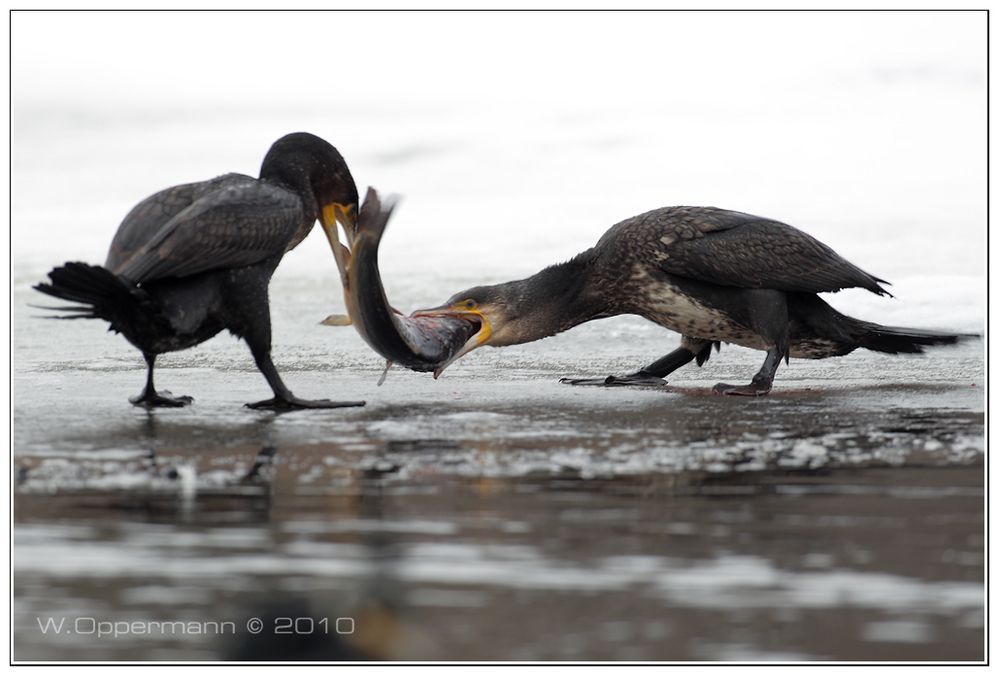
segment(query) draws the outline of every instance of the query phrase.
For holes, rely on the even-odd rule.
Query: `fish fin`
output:
[[[352,320],[349,315],[343,314],[331,314],[319,323],[322,325],[329,326],[349,326],[352,324]]]
[[[386,378],[388,373],[393,364],[392,360],[387,360],[386,365],[382,374],[378,382],[377,381],[377,386],[382,386]]]
[[[383,198],[373,188],[369,187],[365,198],[359,211],[359,216],[355,228],[355,239],[363,236],[372,237],[377,241],[382,238],[389,219],[400,200],[399,195],[389,194]]]

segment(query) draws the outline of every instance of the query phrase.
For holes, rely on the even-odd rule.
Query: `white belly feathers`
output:
[[[767,345],[755,332],[735,322],[726,314],[703,303],[662,279],[655,278],[636,265],[632,282],[642,296],[643,316],[656,323],[690,337],[732,343],[756,349],[766,349]]]

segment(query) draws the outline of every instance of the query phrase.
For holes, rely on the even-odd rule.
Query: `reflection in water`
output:
[[[310,597],[280,593],[266,593],[240,614],[247,619],[259,619],[262,632],[245,632],[237,635],[223,654],[225,659],[243,661],[288,660],[297,661],[358,661],[390,659],[398,655],[407,631],[400,618],[404,593],[394,569],[401,555],[389,530],[375,529],[359,531],[359,557],[362,565],[352,595]],[[355,519],[345,521],[377,523],[383,518],[383,492],[379,482],[364,478],[360,482],[360,490],[347,510],[356,513]],[[274,461],[275,450],[272,446],[262,449],[249,476],[260,478],[259,468]]]
[[[402,481],[396,475],[364,470],[301,482],[296,466],[308,450],[259,450],[249,472],[234,473],[228,486],[200,482],[188,508],[180,492],[68,492],[51,497],[23,491],[17,496],[15,646],[17,658],[99,659],[277,658],[310,660],[415,659],[860,659],[956,660],[981,658],[983,619],[982,466],[830,468],[582,478],[578,476],[465,479],[433,476]],[[230,619],[239,630],[231,636],[122,636],[102,643],[40,635],[34,618],[59,615],[108,619]],[[298,619],[298,632],[275,634],[284,619]],[[255,617],[270,630],[254,636],[244,628]],[[353,632],[337,633],[337,619],[351,619]]]

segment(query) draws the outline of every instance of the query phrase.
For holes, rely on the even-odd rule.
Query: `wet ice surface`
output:
[[[634,317],[597,322],[530,346],[474,352],[438,379],[397,369],[377,388],[382,365],[351,329],[318,326],[327,311],[302,292],[311,279],[275,281],[276,362],[297,395],[368,400],[366,408],[270,414],[241,407],[268,394],[243,345],[226,336],[162,361],[157,385],[196,398],[191,408],[146,413],[127,404],[144,377],[139,354],[98,324],[34,320],[23,285],[15,291],[14,441],[15,463],[15,656],[19,659],[209,659],[234,656],[332,658],[366,656],[400,659],[937,660],[981,659],[983,631],[983,367],[980,341],[914,358],[865,354],[781,367],[773,396],[755,401],[712,396],[714,382],[746,380],[759,366],[763,354],[726,345],[705,367],[681,369],[664,390],[576,388],[558,384],[558,377],[627,372],[673,348],[678,337]],[[356,632],[302,645],[265,630],[267,643],[244,630],[254,616],[273,626],[275,618],[354,619]],[[89,620],[108,622],[232,621],[238,634],[177,634],[140,626],[97,638]],[[68,618],[63,634],[40,631],[47,618]]]

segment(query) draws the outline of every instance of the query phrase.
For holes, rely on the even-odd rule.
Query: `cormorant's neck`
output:
[[[496,290],[498,299],[502,300],[502,314],[495,326],[490,345],[509,345],[529,342],[559,333],[604,314],[605,310],[600,294],[595,293],[592,282],[594,250],[590,249],[580,254],[569,261],[551,266],[528,278],[497,285]]]
[[[282,162],[276,161],[265,161],[260,172],[260,179],[267,182],[284,188],[298,195],[302,201],[306,218],[311,226],[320,216],[320,206],[312,186],[308,172],[303,163],[287,160]]]

